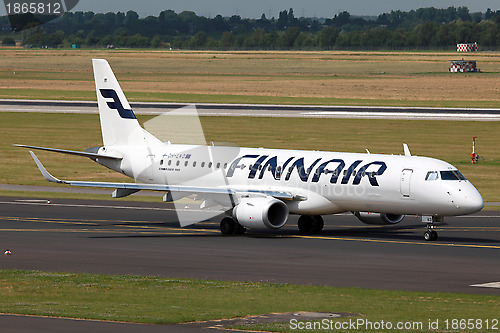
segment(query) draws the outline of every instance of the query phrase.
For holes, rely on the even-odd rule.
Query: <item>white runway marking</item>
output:
[[[500,120],[500,115],[494,114],[489,114],[445,113],[434,113],[392,112],[357,112],[335,111],[319,111],[317,112],[304,112],[300,114],[304,117],[318,117],[322,118],[337,117],[362,118],[373,119],[391,119],[395,118],[402,119],[434,119],[439,120],[439,119],[462,120]]]
[[[22,200],[20,199],[15,201],[19,202],[34,203],[47,203],[47,199],[26,199]]]
[[[471,285],[472,287],[476,287],[493,288],[500,288],[500,282],[492,282],[488,283],[478,284]]]

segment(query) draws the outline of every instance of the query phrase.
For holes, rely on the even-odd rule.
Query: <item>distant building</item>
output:
[[[79,44],[72,44],[72,49],[80,49],[81,47],[81,45]]]

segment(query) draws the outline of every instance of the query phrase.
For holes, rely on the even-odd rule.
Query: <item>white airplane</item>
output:
[[[436,159],[411,155],[408,146],[404,145],[404,155],[391,155],[311,151],[172,144],[162,142],[141,127],[107,61],[102,59],[93,59],[93,65],[103,141],[103,147],[89,148],[85,152],[23,145],[16,146],[87,157],[104,166],[133,178],[135,183],[71,181],[57,179],[47,171],[32,151],[30,153],[44,177],[50,182],[89,187],[114,188],[113,198],[124,197],[141,190],[165,191],[164,201],[169,201],[194,194],[204,200],[200,207],[205,208],[217,205],[224,207],[226,215],[219,224],[223,235],[242,234],[247,229],[279,229],[285,225],[290,214],[299,214],[298,227],[301,233],[320,233],[324,225],[321,215],[351,212],[365,224],[390,225],[398,223],[407,215],[419,215],[427,226],[423,239],[430,241],[437,239],[436,222],[442,222],[444,217],[475,213],[483,208],[483,200],[479,192],[452,164]],[[200,221],[184,221],[180,219],[181,227]]]

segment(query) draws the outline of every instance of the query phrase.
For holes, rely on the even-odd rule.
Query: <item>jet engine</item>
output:
[[[285,225],[287,221],[289,212],[287,205],[283,202],[272,197],[250,197],[248,198],[243,198],[237,206],[233,210],[233,217],[237,220],[239,224],[249,229],[278,229]]]
[[[396,224],[402,221],[405,215],[388,214],[379,213],[365,212],[355,212],[354,215],[362,222],[366,224],[373,225],[387,225]]]

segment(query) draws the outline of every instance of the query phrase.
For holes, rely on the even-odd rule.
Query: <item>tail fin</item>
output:
[[[111,68],[106,60],[102,59],[92,59],[100,118],[103,141],[105,146],[121,145],[149,145],[159,143],[159,141],[147,132],[143,130],[136,118]]]

